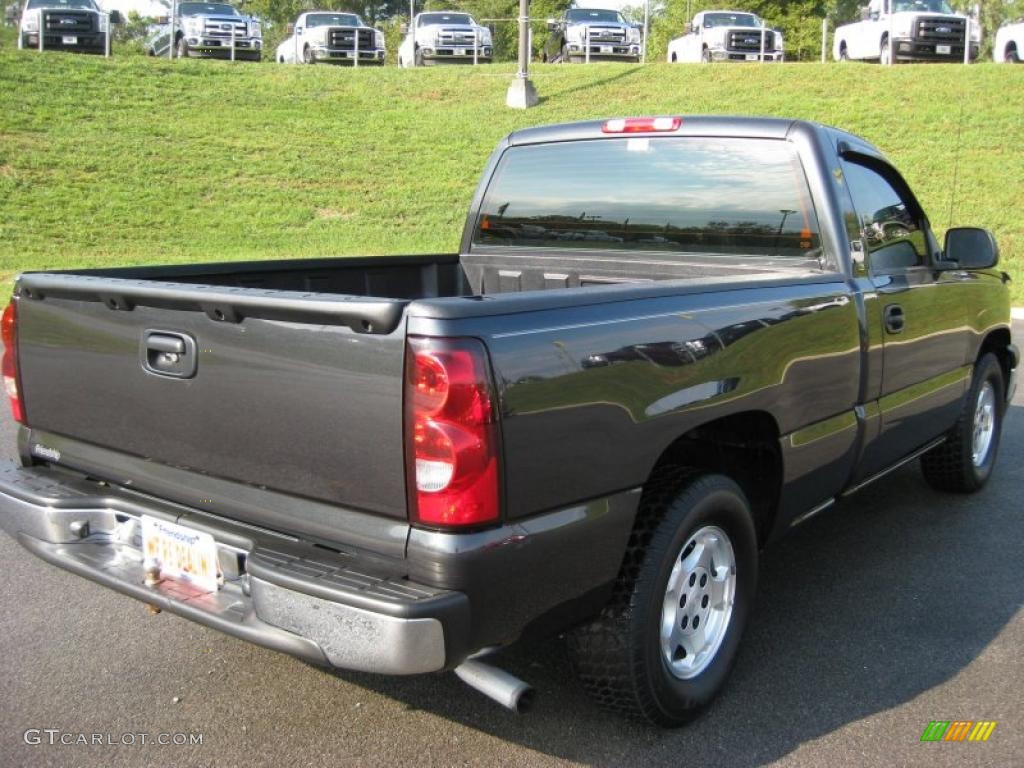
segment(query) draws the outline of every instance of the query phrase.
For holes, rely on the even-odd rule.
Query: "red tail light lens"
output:
[[[3,343],[2,372],[5,390],[10,403],[13,418],[18,422],[24,424],[25,420],[24,409],[19,388],[19,380],[17,362],[17,304],[13,299],[5,309],[2,316],[2,339]]]
[[[433,527],[476,526],[493,522],[499,518],[498,452],[496,415],[485,350],[481,342],[471,339],[442,339],[409,337],[407,341],[405,409],[405,427],[407,443],[410,515],[413,522]]]
[[[635,133],[658,132],[669,132],[678,130],[682,124],[682,117],[676,116],[672,117],[653,117],[619,118],[606,121],[601,129],[605,133]]]

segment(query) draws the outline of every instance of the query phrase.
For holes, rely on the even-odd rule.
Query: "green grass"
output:
[[[503,106],[511,65],[416,70],[262,66],[203,61],[172,62],[134,57],[100,58],[12,51],[9,45],[0,48],[0,278],[8,287],[15,273],[28,269],[312,256],[453,251],[457,246],[465,213],[479,174],[493,146],[506,132],[529,125],[597,117],[656,113],[777,115],[812,119],[846,128],[878,144],[903,171],[941,232],[948,224],[959,130],[961,158],[952,222],[993,228],[1001,244],[1003,268],[1015,276],[1015,304],[1024,304],[1024,213],[1015,191],[1024,175],[1024,121],[1020,109],[1021,71],[1007,66],[899,66],[790,64],[779,66],[536,66],[534,74],[543,104],[523,113]]]

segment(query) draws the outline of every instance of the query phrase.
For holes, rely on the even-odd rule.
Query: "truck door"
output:
[[[882,470],[943,434],[955,421],[971,370],[965,363],[968,352],[969,274],[935,268],[941,254],[921,207],[898,172],[880,159],[846,153],[842,161],[844,176],[858,216],[861,240],[877,300],[868,303],[871,324],[883,330],[883,369],[877,411],[881,428],[866,446],[861,473],[863,478]]]

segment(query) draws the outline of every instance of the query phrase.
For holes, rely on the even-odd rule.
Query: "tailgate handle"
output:
[[[157,352],[176,354],[180,355],[184,354],[186,346],[184,340],[180,337],[162,334],[154,333],[147,338],[147,348]]]
[[[143,335],[140,353],[142,367],[149,373],[172,378],[190,378],[196,374],[197,361],[195,340],[187,334],[170,331],[146,330]]]

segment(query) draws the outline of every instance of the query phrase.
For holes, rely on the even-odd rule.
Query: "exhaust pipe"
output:
[[[508,709],[518,714],[526,712],[532,704],[534,691],[527,683],[503,670],[471,659],[464,662],[453,670],[462,681]]]

